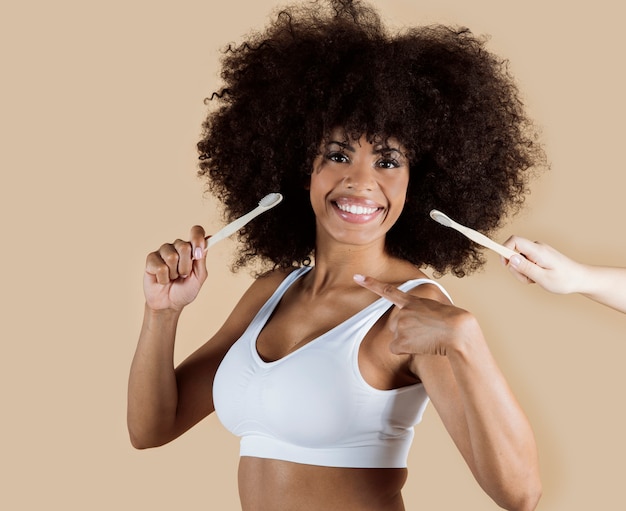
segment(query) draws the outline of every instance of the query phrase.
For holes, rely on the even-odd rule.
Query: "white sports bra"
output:
[[[217,416],[226,428],[241,438],[239,455],[283,460],[300,463],[325,466],[363,468],[404,468],[414,433],[413,426],[420,422],[429,399],[422,383],[391,390],[375,389],[363,379],[358,366],[358,354],[360,343],[373,325],[392,305],[390,301],[381,298],[337,326],[293,352],[274,362],[263,362],[256,349],[256,339],[285,292],[293,282],[311,268],[302,267],[289,274],[259,311],[242,336],[229,350],[219,367],[214,381],[213,396]],[[398,288],[404,291],[425,283],[435,284],[447,294],[439,284],[429,279],[419,279],[406,282]]]

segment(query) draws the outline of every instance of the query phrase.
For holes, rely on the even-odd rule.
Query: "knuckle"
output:
[[[158,253],[159,252],[150,252],[146,257],[146,266],[150,266],[154,264],[155,260],[161,259]]]
[[[168,251],[168,253],[167,253],[162,256],[167,265],[175,265],[178,263],[179,257],[178,253],[174,251]]]
[[[396,292],[396,288],[391,284],[384,284],[382,289],[382,293],[385,295],[392,295]]]
[[[171,244],[169,243],[164,243],[160,246],[159,251],[160,252],[167,251],[171,248]]]
[[[183,257],[185,256],[189,256],[191,253],[191,244],[188,242],[179,239],[175,241],[174,245],[176,249]]]

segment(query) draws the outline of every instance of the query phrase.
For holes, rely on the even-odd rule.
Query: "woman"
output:
[[[481,254],[463,238],[450,236],[427,216],[434,206],[486,232],[498,227],[505,213],[514,211],[522,202],[529,170],[544,161],[505,65],[467,30],[425,26],[390,36],[375,12],[360,2],[332,1],[327,10],[317,2],[281,10],[272,24],[223,56],[224,87],[214,95],[200,144],[200,173],[224,204],[229,220],[251,210],[266,193],[281,192],[285,201],[239,231],[242,248],[235,269],[253,262],[267,263],[216,334],[176,368],[172,363],[177,322],[184,307],[193,301],[207,277],[205,229],[193,227],[188,241],[177,240],[148,255],[144,280],[145,316],[129,379],[128,423],[132,444],[138,448],[158,446],[173,440],[214,411],[228,429],[242,438],[238,481],[243,510],[402,510],[407,456],[414,430],[430,400],[478,482],[500,507],[518,510],[534,510],[541,492],[534,435],[491,354],[475,317],[452,305],[447,293],[419,268],[427,267],[461,276],[482,266]]]

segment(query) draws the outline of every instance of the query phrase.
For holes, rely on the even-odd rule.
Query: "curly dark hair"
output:
[[[212,95],[198,148],[200,154],[199,175],[208,178],[208,189],[223,203],[227,221],[246,213],[267,193],[279,191],[285,196],[282,204],[249,224],[239,233],[242,250],[233,266],[234,270],[259,259],[280,268],[309,264],[315,248],[315,221],[306,186],[321,145],[333,128],[339,126],[356,139],[365,134],[369,139],[395,137],[407,150],[410,166],[408,201],[398,221],[387,234],[386,251],[419,266],[431,266],[438,275],[450,272],[460,277],[480,268],[486,262],[479,248],[461,235],[456,235],[429,218],[430,209],[438,208],[460,222],[487,233],[500,227],[504,217],[518,211],[528,190],[529,177],[545,164],[545,156],[532,122],[527,116],[516,85],[509,72],[508,63],[485,49],[486,39],[474,36],[469,29],[437,25],[408,28],[390,34],[373,8],[359,1],[334,0],[296,5],[278,10],[274,22],[236,47],[229,45],[222,58],[224,86]]]

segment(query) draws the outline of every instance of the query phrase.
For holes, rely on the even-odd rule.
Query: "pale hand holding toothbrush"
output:
[[[507,265],[513,275],[523,283],[536,283],[545,290],[558,294],[579,293],[597,302],[622,312],[626,313],[626,268],[587,265],[573,260],[546,244],[538,242],[533,242],[525,238],[517,236],[511,236],[503,245],[521,253],[511,257]]]

